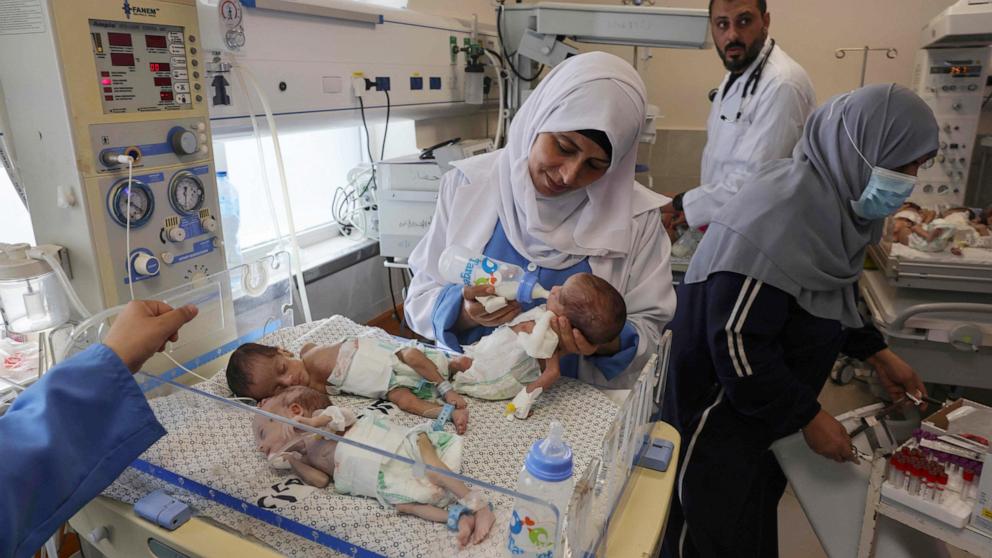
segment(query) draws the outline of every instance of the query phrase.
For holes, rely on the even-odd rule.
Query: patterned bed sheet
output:
[[[938,252],[923,252],[902,244],[893,242],[891,245],[890,256],[914,261],[942,263],[992,265],[992,250],[983,248],[963,247],[961,256],[954,255],[950,251]]]
[[[255,449],[248,412],[217,403],[204,395],[183,391],[149,400],[168,434],[141,456],[144,461],[251,503],[269,487],[292,476],[273,470]],[[575,458],[575,478],[580,478],[590,461],[602,453],[603,441],[618,411],[616,404],[588,384],[564,378],[551,390],[543,395],[531,419],[508,421],[503,414],[505,403],[469,399],[470,421],[465,440],[462,475],[512,490],[531,442],[546,435],[551,419],[562,421]],[[386,556],[409,557],[500,555],[506,542],[513,501],[509,495],[486,491],[496,510],[497,522],[486,542],[460,551],[455,539],[445,526],[383,508],[373,499],[341,495],[329,488],[317,489],[299,501],[277,510],[282,516],[311,528],[314,540],[321,531],[359,548],[344,550],[348,555],[359,549]],[[128,504],[161,487],[193,506],[197,515],[208,517],[225,527],[259,541],[288,556],[325,556],[338,555],[326,547],[199,496],[131,467],[104,494]],[[329,344],[348,336],[363,335],[391,338],[382,330],[359,325],[337,315],[324,321],[280,330],[262,341],[296,351],[305,343]],[[358,408],[368,407],[370,400],[341,395],[333,397],[335,404]],[[414,426],[429,419],[399,412],[390,419],[399,424]],[[202,390],[227,397],[230,393],[209,383]]]

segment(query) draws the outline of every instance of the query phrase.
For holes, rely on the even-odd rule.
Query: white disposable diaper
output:
[[[425,477],[416,478],[409,464],[342,443],[337,446],[335,453],[334,487],[338,493],[375,498],[385,506],[411,502],[431,504],[443,507],[454,498],[442,488],[432,483]],[[422,461],[417,444],[417,436],[425,431],[424,427],[408,428],[396,425],[381,416],[368,415],[361,417],[346,434],[344,438],[418,461]],[[453,471],[460,472],[463,446],[462,437],[446,432],[429,432],[428,436],[442,461]]]
[[[425,476],[416,476],[411,465],[395,459],[388,459],[381,463],[378,490],[378,501],[384,505],[390,506],[403,503],[414,503],[429,504],[443,508],[454,502],[457,498],[442,487],[433,483]],[[461,467],[464,443],[462,437],[456,434],[444,431],[432,431],[426,424],[406,431],[405,440],[396,453],[419,462],[423,461],[418,444],[418,438],[421,433],[426,434],[441,461],[452,471],[461,473]]]
[[[453,388],[460,393],[487,400],[503,400],[512,398],[522,387],[537,379],[540,374],[538,362],[527,354],[523,347],[518,341],[517,334],[509,327],[504,325],[472,345],[464,347],[464,353],[473,360],[472,366],[466,371],[455,374],[452,381]]]
[[[378,477],[380,464],[385,458],[375,453],[347,444],[339,443],[335,449],[334,488],[338,493],[377,498]],[[359,419],[344,436],[345,438],[392,453],[396,452],[404,442],[406,429],[393,425],[388,419],[370,414]]]
[[[972,226],[968,218],[968,213],[963,211],[959,211],[950,213],[941,218],[932,221],[936,224],[944,224],[953,225],[959,227],[970,227]]]
[[[555,318],[555,314],[547,310],[545,306],[541,305],[517,316],[509,325],[514,325],[528,321],[534,321],[535,323],[531,333],[522,332],[518,334],[518,340],[528,355],[534,358],[546,359],[552,356],[557,347],[559,339],[557,334],[550,326],[551,320]]]
[[[378,399],[384,397],[388,391],[390,382],[393,372],[393,367],[397,361],[393,354],[401,347],[395,344],[369,337],[365,337],[354,340],[357,344],[348,366],[343,375],[339,374],[338,367],[328,379],[329,388],[334,388],[338,391],[364,397]]]

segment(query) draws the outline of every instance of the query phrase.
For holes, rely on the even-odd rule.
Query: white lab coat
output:
[[[742,93],[748,78],[758,65],[760,57],[723,93],[730,76],[729,71],[721,83],[713,102],[707,125],[708,138],[702,157],[700,186],[685,193],[682,203],[687,222],[692,228],[707,225],[718,210],[739,191],[746,178],[766,161],[790,157],[795,146],[801,137],[806,119],[815,107],[815,95],[812,84],[805,70],[784,52],[777,43],[769,55],[754,93],[749,92],[741,108]],[[740,119],[734,122],[738,110],[742,112]]]
[[[610,282],[624,297],[628,313],[628,320],[636,330],[639,338],[636,356],[626,371],[609,381],[593,363],[580,358],[578,374],[580,380],[605,388],[622,389],[631,387],[649,355],[655,351],[663,328],[674,315],[676,304],[670,265],[671,243],[662,228],[657,208],[668,200],[636,184],[633,203],[641,212],[634,216],[630,247],[626,258],[589,257],[589,263],[593,274]],[[442,279],[437,265],[439,256],[448,245],[459,244],[481,252],[492,236],[496,221],[491,184],[472,184],[458,168],[442,176],[438,203],[431,226],[411,255],[410,262],[414,275],[403,309],[411,328],[422,336],[434,339],[432,318],[438,296],[447,283]]]

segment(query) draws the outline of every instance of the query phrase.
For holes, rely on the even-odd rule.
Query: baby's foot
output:
[[[475,522],[471,540],[472,544],[477,544],[483,541],[489,533],[496,519],[494,514],[488,505],[475,512]]]
[[[444,398],[445,402],[454,405],[458,409],[463,409],[467,408],[467,402],[462,395],[458,393],[453,390],[446,392]]]
[[[473,361],[470,357],[464,356],[460,356],[449,360],[448,368],[450,373],[459,372],[464,372],[471,368]]]
[[[455,409],[451,415],[451,419],[456,428],[456,432],[460,435],[466,433],[469,416],[468,409]]]
[[[466,513],[459,518],[457,539],[461,548],[463,548],[468,545],[476,526],[476,520],[474,515]]]

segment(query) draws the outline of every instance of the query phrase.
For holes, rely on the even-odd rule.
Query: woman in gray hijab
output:
[[[851,441],[842,425],[820,408],[816,400],[843,342],[842,328],[862,325],[855,304],[855,290],[868,245],[879,241],[885,215],[895,212],[912,190],[919,166],[934,156],[938,146],[938,128],[930,108],[908,89],[895,85],[872,85],[835,98],[812,114],[792,158],[766,163],[712,221],[690,265],[671,327],[674,336],[663,418],[678,428],[683,440],[676,499],[670,513],[663,556],[777,556],[777,505],[787,482],[768,448],[773,441],[801,429],[812,450],[837,461],[853,460]]]

